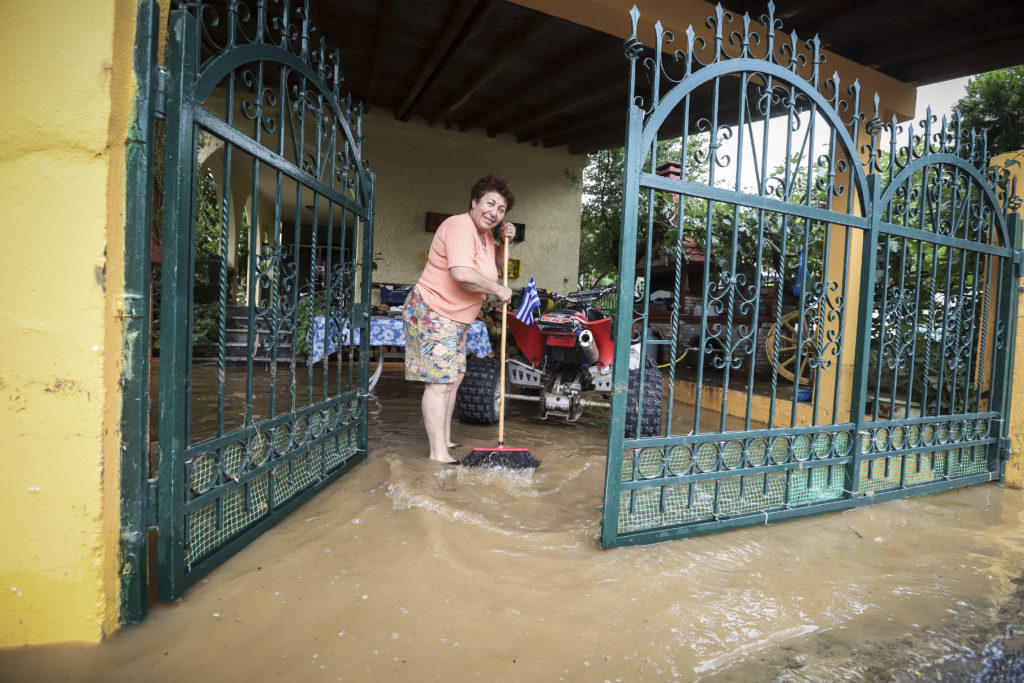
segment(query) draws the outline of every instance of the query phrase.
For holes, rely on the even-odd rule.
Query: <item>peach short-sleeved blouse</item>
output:
[[[473,323],[480,311],[485,295],[468,290],[457,283],[450,273],[450,268],[461,266],[473,268],[490,281],[497,281],[496,244],[490,231],[478,232],[469,214],[465,213],[449,217],[438,228],[431,243],[427,263],[416,285],[427,305],[442,315],[458,322]]]

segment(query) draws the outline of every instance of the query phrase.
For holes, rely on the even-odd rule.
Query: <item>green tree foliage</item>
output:
[[[1024,149],[1024,126],[1021,121],[1024,116],[1024,64],[973,76],[966,84],[966,95],[956,102],[955,108],[962,115],[965,128],[974,128],[979,131],[987,129],[990,152],[994,155]]]
[[[585,287],[613,282],[617,277],[622,216],[622,177],[624,158],[623,147],[589,154],[589,163],[583,173],[583,203],[581,219],[579,272]],[[656,229],[669,230],[675,220],[676,207],[667,193],[654,193],[654,222]],[[678,158],[678,142],[664,141],[658,144],[658,157],[664,159]],[[646,217],[650,193],[642,192],[638,200],[640,215]],[[638,243],[646,239],[646,219],[639,222]]]
[[[710,257],[713,280],[721,269],[731,267],[734,235],[737,243],[735,271],[747,275],[748,282],[753,282],[760,252],[762,274],[779,271],[783,246],[780,239],[781,225],[777,217],[767,216],[762,220],[757,210],[719,202],[710,202],[710,217],[708,201],[692,197],[685,197],[685,209],[680,217],[677,201],[669,192],[644,192],[640,193],[637,245],[642,251],[647,239],[647,216],[653,196],[654,245],[666,250],[674,261],[681,218],[684,237]],[[609,283],[617,278],[622,216],[622,178],[624,150],[620,148],[591,154],[589,164],[584,172],[579,273],[586,286]],[[803,234],[791,218],[786,227],[788,238],[785,250],[784,278],[791,289],[802,260],[805,273],[821,273],[824,252],[820,244],[813,243],[801,253]],[[790,172],[792,177],[784,199],[797,203],[806,201],[806,175],[795,174],[793,170],[804,165],[795,157]],[[706,136],[692,136],[687,145],[692,168],[697,169],[703,165],[697,160],[707,158],[708,142]],[[660,160],[679,160],[678,141],[662,141],[657,149]],[[824,208],[828,207],[825,190],[814,188],[811,198],[812,205]],[[784,168],[780,166],[771,171],[770,191],[786,177]],[[816,178],[824,176],[828,171],[820,165],[815,168]]]
[[[934,410],[937,403],[962,405],[968,390],[970,365],[966,362],[954,367],[947,361],[954,341],[971,349],[983,323],[986,260],[971,251],[894,236],[880,239],[876,251],[875,301],[878,312],[872,322],[872,382],[903,397],[913,384],[917,402],[927,386],[929,410]],[[647,240],[648,212],[651,208],[655,260],[659,250],[668,255],[670,264],[687,255],[675,256],[681,224],[683,237],[707,256],[711,287],[723,271],[744,276],[746,283],[780,288],[784,313],[801,306],[801,290],[807,297],[824,278],[841,280],[841,273],[825,273],[826,236],[830,237],[829,258],[847,249],[842,230],[833,230],[825,223],[731,204],[687,197],[681,216],[675,198],[667,192],[643,193],[638,199],[637,263],[641,263]],[[580,271],[588,285],[615,281],[617,274],[622,216],[623,149],[594,153],[585,172]],[[980,201],[980,195],[957,181],[955,171],[918,171],[886,211],[884,220],[911,228],[975,239],[980,228],[982,241],[994,240],[987,225],[969,225],[968,203]],[[845,213],[849,188],[829,197],[827,165],[820,163],[812,165],[813,184],[808,195],[808,161],[794,156],[787,170],[783,164],[771,170],[765,191],[776,199]],[[910,350],[915,361],[889,367],[890,356],[880,362],[883,337],[890,341],[895,337],[917,339]],[[691,162],[691,179],[701,183],[699,158],[706,160],[706,143],[694,137],[689,146],[700,151]],[[659,159],[678,159],[678,149],[662,143]],[[891,304],[894,296],[909,296],[914,308],[898,309]],[[706,296],[702,284],[688,296]],[[830,295],[834,304],[841,281]],[[879,163],[887,166],[884,153]]]
[[[217,182],[212,172],[208,169],[198,175],[196,191],[196,221],[194,237],[193,313],[192,328],[193,352],[203,355],[214,352],[218,336],[219,280],[222,265],[220,211],[217,200]],[[152,343],[154,350],[160,350],[161,276],[161,265],[155,264],[152,271],[153,303],[154,318]],[[155,196],[163,198],[165,132],[161,124],[155,130],[156,167],[154,171]],[[243,212],[238,238],[238,264],[247,264],[249,227],[247,217]],[[227,304],[244,302],[246,285],[242,277],[233,282],[229,275]],[[154,212],[154,240],[161,243],[163,235],[162,210]],[[212,143],[204,137],[199,140],[201,148]]]
[[[619,148],[599,152],[588,155],[589,163],[583,174],[583,202],[581,218],[579,271],[581,279],[589,286],[612,281],[617,270],[618,246],[622,211],[622,174],[624,150]]]
[[[220,250],[221,231],[216,198],[216,182],[209,170],[198,178],[196,214],[196,226],[194,240],[193,326],[192,333],[194,353],[204,355],[215,350],[218,337],[218,313],[220,272],[223,265]]]

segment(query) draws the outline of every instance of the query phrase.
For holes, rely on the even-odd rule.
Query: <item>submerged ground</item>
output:
[[[65,645],[0,650],[0,680],[463,680],[620,680],[657,679],[790,680],[967,678],[992,665],[983,655],[1024,649],[1014,630],[1024,622],[1024,493],[989,485],[773,525],[643,547],[601,550],[598,540],[604,469],[604,431],[600,420],[574,424],[537,422],[529,406],[515,405],[507,429],[507,443],[529,448],[544,464],[532,474],[445,468],[429,464],[419,418],[419,391],[388,371],[371,397],[370,458],[169,605],[154,605],[142,626],[126,627],[100,646]],[[454,437],[469,446],[494,446],[495,430],[456,424]]]

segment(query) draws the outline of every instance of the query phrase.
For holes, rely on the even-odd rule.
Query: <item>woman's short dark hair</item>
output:
[[[481,178],[472,186],[471,193],[471,201],[479,200],[486,194],[493,191],[501,195],[506,200],[506,213],[511,212],[515,201],[515,196],[508,181],[502,177],[494,174],[490,174]]]

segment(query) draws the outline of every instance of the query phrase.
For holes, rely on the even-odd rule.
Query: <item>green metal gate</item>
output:
[[[819,41],[782,33],[771,3],[760,20],[734,17],[719,6],[707,23],[714,36],[704,40],[690,28],[679,40],[656,23],[653,46],[645,47],[637,37],[638,10],[631,12],[633,31],[625,46],[630,72],[613,405],[609,437],[602,542],[605,547],[677,538],[823,512],[998,479],[1006,447],[1021,235],[1015,190],[989,162],[984,135],[930,114],[917,126],[885,120],[877,94],[870,111],[862,111],[859,83],[842,86],[838,74],[825,75]],[[630,346],[638,347],[640,384],[666,381],[660,434],[638,437],[625,431],[627,409],[642,415],[649,391],[628,405]]]
[[[366,456],[369,306],[373,244],[374,177],[362,156],[362,109],[340,94],[342,80],[338,53],[328,50],[310,15],[308,2],[228,2],[184,2],[169,15],[166,115],[158,334],[159,362],[159,473],[150,518],[158,527],[159,599],[175,600],[184,590]],[[137,65],[151,62],[156,10],[151,2],[140,3],[140,29]],[[137,584],[145,573],[143,561],[126,619],[140,619],[146,606]],[[141,93],[150,75],[139,68]]]

